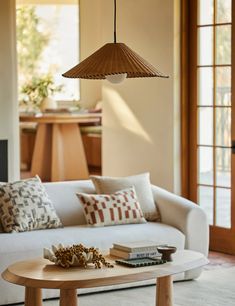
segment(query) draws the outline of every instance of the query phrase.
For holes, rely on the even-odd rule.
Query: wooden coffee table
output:
[[[173,306],[173,294],[172,275],[196,268],[206,265],[208,261],[206,257],[200,253],[187,250],[177,252],[173,256],[173,262],[160,265],[137,268],[130,268],[115,264],[114,258],[106,257],[110,262],[114,262],[115,268],[110,268],[94,269],[93,267],[85,269],[73,267],[69,269],[65,269],[55,265],[47,260],[39,258],[15,263],[8,267],[2,274],[3,279],[9,282],[23,286],[25,286],[25,306],[42,306],[41,288],[60,289],[60,306],[77,306],[77,288],[88,288],[120,284],[146,280],[153,279],[157,279],[157,292],[156,305],[161,306]]]

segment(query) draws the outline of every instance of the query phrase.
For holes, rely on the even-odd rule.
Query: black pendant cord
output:
[[[116,0],[114,0],[114,43],[118,42],[117,41],[116,36]]]

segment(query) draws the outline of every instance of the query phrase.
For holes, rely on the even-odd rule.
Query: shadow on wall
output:
[[[130,108],[122,97],[118,92],[111,88],[105,86],[103,90],[104,90],[105,100],[109,101],[108,107],[109,107],[112,114],[112,120],[107,119],[106,123],[106,127],[113,131],[118,130],[121,128],[127,131],[134,136],[140,138],[149,144],[153,144],[153,141],[149,135],[138,120]]]

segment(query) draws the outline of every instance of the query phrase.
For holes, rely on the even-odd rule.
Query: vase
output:
[[[54,99],[47,97],[46,97],[42,100],[41,104],[40,109],[41,107],[41,111],[46,111],[48,109],[56,109],[57,107],[57,103]]]

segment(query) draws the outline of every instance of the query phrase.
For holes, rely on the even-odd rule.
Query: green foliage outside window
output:
[[[28,79],[34,74],[37,73],[37,69],[39,64],[40,58],[44,49],[47,45],[49,41],[50,37],[50,32],[46,33],[39,31],[40,27],[40,19],[37,17],[34,6],[25,6],[27,5],[17,8],[17,42],[18,60],[18,64],[21,74],[24,74],[25,78]]]
[[[19,83],[20,105],[25,105],[33,107],[40,107],[41,100],[46,97],[62,90],[62,86],[55,86],[54,83],[53,78],[49,70],[45,76],[40,71],[40,66],[42,55],[50,40],[50,32],[42,31],[42,21],[37,15],[35,6],[23,5],[18,7],[16,12],[17,34],[17,45],[18,61],[19,79]]]

